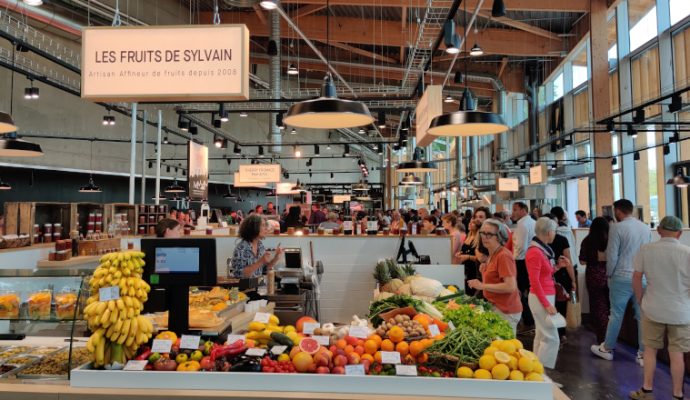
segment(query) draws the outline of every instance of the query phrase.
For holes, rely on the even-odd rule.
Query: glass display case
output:
[[[92,270],[68,269],[52,270],[0,269],[0,378],[19,379],[68,379],[71,370],[89,361],[87,352],[83,347],[88,336],[87,325],[82,316],[82,311],[89,293],[88,282]]]

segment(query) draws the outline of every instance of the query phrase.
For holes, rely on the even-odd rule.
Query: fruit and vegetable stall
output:
[[[89,362],[71,370],[70,387],[75,390],[83,388],[161,389],[328,393],[415,396],[442,396],[477,398],[554,399],[554,390],[538,358],[513,336],[510,326],[492,311],[490,303],[464,294],[454,287],[419,275],[411,265],[401,266],[391,260],[380,261],[372,272],[377,284],[367,315],[353,316],[347,324],[319,321],[304,315],[293,325],[282,324],[276,316],[268,312],[256,312],[246,328],[224,336],[209,338],[165,330],[157,332],[149,316],[142,314],[151,287],[141,278],[144,254],[135,250],[105,255],[90,281],[90,293],[83,312],[91,334],[82,352]],[[119,299],[101,299],[99,288],[119,286]]]

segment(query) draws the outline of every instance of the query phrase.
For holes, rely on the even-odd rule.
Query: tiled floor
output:
[[[562,389],[572,400],[607,400],[628,399],[628,393],[640,387],[643,379],[643,370],[635,361],[636,350],[619,343],[615,355],[614,361],[607,361],[594,356],[590,351],[590,346],[595,343],[594,334],[583,328],[573,331],[569,331],[567,335],[568,341],[561,347],[555,371],[549,375],[554,381],[563,385]],[[657,369],[654,391],[656,400],[672,400],[670,371],[668,365],[657,363]],[[533,337],[518,335],[529,349],[532,343]],[[685,383],[686,399],[690,392],[690,380],[686,376]]]

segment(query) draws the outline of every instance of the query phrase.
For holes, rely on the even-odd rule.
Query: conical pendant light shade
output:
[[[13,120],[10,114],[7,113],[1,110],[0,115],[0,133],[5,133],[14,132],[18,129]]]
[[[178,184],[178,183],[176,179],[172,184],[165,189],[165,193],[184,193],[185,191],[184,187]]]
[[[5,182],[0,179],[0,190],[10,190],[13,188],[9,184]]]
[[[301,128],[324,129],[330,129],[349,128],[368,125],[375,121],[365,104],[355,101],[338,99],[336,93],[336,89],[330,73],[328,73],[324,79],[321,92],[321,97],[315,99],[303,101],[292,105],[288,110],[286,115],[282,121],[287,125]]]
[[[413,155],[413,160],[405,162],[401,162],[397,167],[397,172],[433,172],[438,170],[436,164],[432,162],[422,161],[422,149],[416,148]]]
[[[101,187],[96,185],[95,184],[92,176],[90,176],[88,184],[83,186],[79,189],[79,192],[84,193],[101,193],[102,191]]]
[[[415,176],[411,173],[406,173],[404,177],[399,184],[401,186],[413,186],[422,185],[422,183],[421,179]]]

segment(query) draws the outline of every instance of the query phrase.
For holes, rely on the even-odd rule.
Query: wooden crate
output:
[[[79,233],[85,236],[87,235],[88,227],[88,218],[90,213],[96,213],[104,214],[104,205],[99,203],[71,203],[71,226],[75,229],[79,228]],[[100,230],[107,233],[107,225],[103,219],[103,221]]]
[[[5,221],[5,227],[4,234],[9,235],[18,234],[19,220],[19,203],[13,202],[4,202],[4,211],[3,213]]]
[[[106,230],[113,220],[116,214],[126,214],[128,223],[130,230],[130,235],[134,235],[137,233],[138,215],[138,206],[125,203],[110,203],[104,205],[104,230]]]
[[[41,231],[45,223],[61,223],[63,228],[63,234],[65,238],[69,235],[71,210],[69,203],[52,203],[30,202],[6,202],[4,206],[5,224],[5,234],[29,234],[33,243],[34,239],[34,232],[33,225],[38,224]]]
[[[112,238],[114,239],[91,240],[87,240],[79,241],[79,255],[97,255],[102,254],[106,251],[109,251],[113,249],[121,249],[121,240],[118,238]]]

